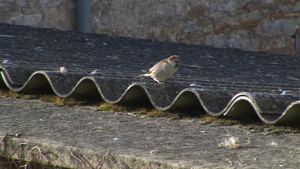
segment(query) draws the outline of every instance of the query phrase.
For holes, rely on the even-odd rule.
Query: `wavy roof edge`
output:
[[[2,69],[1,74],[1,83],[5,85],[9,89],[15,92],[38,90],[42,89],[45,90],[50,90],[56,95],[60,97],[72,97],[76,96],[95,97],[99,97],[106,102],[116,104],[132,103],[149,101],[155,109],[165,111],[183,109],[191,109],[203,110],[210,115],[215,116],[245,117],[257,117],[266,124],[297,123],[300,118],[299,110],[300,112],[300,101],[295,101],[289,104],[283,112],[279,115],[263,115],[257,102],[252,96],[251,93],[246,92],[242,92],[235,94],[221,111],[215,112],[211,111],[206,105],[201,95],[193,88],[186,88],[182,90],[173,98],[171,103],[166,106],[158,106],[153,99],[151,94],[143,84],[144,83],[134,82],[127,86],[127,87],[117,99],[112,100],[106,97],[103,91],[101,84],[97,83],[94,77],[90,76],[86,76],[77,81],[75,85],[71,89],[71,90],[65,93],[61,93],[53,83],[51,78],[47,73],[47,71],[35,71],[23,85],[13,85],[10,81],[9,77],[3,68],[0,67]]]

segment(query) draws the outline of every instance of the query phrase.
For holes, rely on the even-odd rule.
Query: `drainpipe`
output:
[[[92,9],[91,0],[76,0],[76,26],[77,30],[83,33],[92,33]]]
[[[296,56],[300,56],[300,34],[296,34],[295,39],[295,52]]]

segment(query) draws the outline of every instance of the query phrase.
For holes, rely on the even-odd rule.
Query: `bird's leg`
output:
[[[165,83],[158,81],[160,80],[154,79],[158,84],[163,84]]]
[[[162,84],[160,85],[164,84],[164,80],[163,82],[159,82],[157,79],[158,84]]]

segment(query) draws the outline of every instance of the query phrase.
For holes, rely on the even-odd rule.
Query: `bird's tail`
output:
[[[135,77],[136,78],[138,78],[144,76],[150,76],[149,73],[144,73],[146,74],[142,74]]]

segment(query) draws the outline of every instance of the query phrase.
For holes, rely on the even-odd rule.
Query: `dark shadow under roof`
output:
[[[110,103],[131,104],[139,104],[150,103],[159,110],[205,110],[208,114],[216,116],[223,115],[227,116],[258,117],[266,123],[299,123],[300,117],[300,86],[299,82],[300,74],[299,57],[287,55],[272,54],[257,52],[249,52],[238,50],[195,45],[191,45],[120,37],[97,34],[84,34],[73,31],[61,31],[53,29],[44,29],[25,26],[16,26],[4,24],[0,24],[0,51],[2,86],[7,86],[10,90],[31,92],[32,91],[50,90],[60,97],[80,96],[89,97],[100,97],[105,101]],[[148,69],[158,61],[174,54],[181,56],[182,62],[176,75],[169,79],[163,84],[158,84],[149,77],[137,79],[135,77]],[[59,70],[63,66],[69,71],[63,74]],[[90,73],[97,69],[95,74]]]

